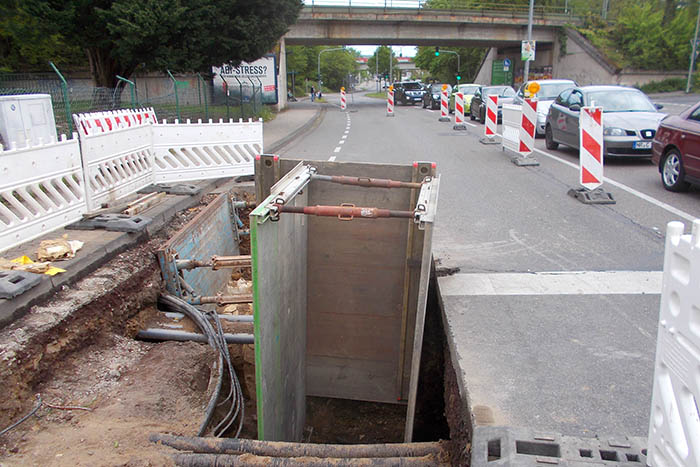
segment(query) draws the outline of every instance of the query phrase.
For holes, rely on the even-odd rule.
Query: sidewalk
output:
[[[69,239],[83,241],[84,245],[74,258],[53,264],[67,271],[54,276],[40,275],[41,282],[29,290],[11,299],[0,299],[0,328],[4,327],[26,314],[32,306],[44,301],[57,291],[69,286],[106,263],[120,253],[146,241],[170,222],[177,213],[198,205],[204,196],[221,186],[230,184],[230,178],[189,182],[202,190],[196,195],[167,195],[158,203],[139,214],[153,219],[146,229],[136,233],[112,232],[101,230],[84,231],[60,229],[1,253],[0,257],[11,259],[25,255],[30,257],[34,256],[41,240],[57,239],[67,234]],[[293,102],[273,120],[263,124],[263,152],[273,153],[309,129],[321,118],[323,106],[311,103],[302,99],[298,102]]]

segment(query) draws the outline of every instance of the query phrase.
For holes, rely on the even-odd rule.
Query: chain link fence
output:
[[[73,130],[72,114],[130,108],[153,107],[159,120],[208,120],[250,118],[260,116],[263,110],[262,85],[251,82],[230,84],[222,89],[213,86],[211,78],[203,78],[200,74],[175,76],[169,72],[163,75],[150,74],[146,77],[137,77],[134,81],[118,76],[120,86],[113,88],[95,87],[90,79],[81,77],[62,76],[58,70],[54,73],[0,73],[0,96],[24,94],[50,94],[58,134],[71,134]]]

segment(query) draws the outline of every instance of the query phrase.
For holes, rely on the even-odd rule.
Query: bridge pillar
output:
[[[278,99],[277,110],[280,111],[287,107],[287,77],[286,54],[286,49],[285,38],[281,37],[279,43],[279,61],[277,82],[278,90]]]

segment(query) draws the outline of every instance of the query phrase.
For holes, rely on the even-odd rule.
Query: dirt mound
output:
[[[109,336],[102,341],[76,353],[55,369],[49,381],[40,385],[43,399],[55,404],[93,407],[93,411],[64,411],[43,407],[37,415],[3,437],[4,446],[0,447],[0,465],[71,465],[108,465],[149,466],[172,465],[168,449],[148,443],[148,435],[154,432],[163,432],[196,435],[209,395],[208,387],[215,355],[211,348],[203,344],[171,342],[152,344],[133,341],[119,336]]]

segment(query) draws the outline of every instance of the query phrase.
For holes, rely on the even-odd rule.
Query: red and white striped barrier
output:
[[[343,87],[342,86],[340,90],[341,92],[341,110],[344,111],[346,110],[347,106],[345,88]]]
[[[601,107],[582,107],[580,114],[580,183],[585,189],[594,190],[603,184],[603,113]]]
[[[455,95],[455,123],[453,127],[454,130],[466,130],[467,128],[464,117],[464,94],[458,91]]]
[[[394,113],[394,95],[393,86],[389,86],[387,93],[387,105],[386,116],[391,116],[392,118],[395,114]]]
[[[532,153],[534,147],[535,137],[535,128],[537,116],[537,101],[534,99],[524,99],[522,106],[522,112],[520,128],[520,139],[518,152],[523,156],[526,157]]]
[[[144,125],[150,123],[157,123],[156,115],[153,108],[145,108],[143,109],[121,109],[112,111],[96,112],[74,115],[74,122],[80,134],[85,136],[113,131],[120,128],[128,128],[134,126]]]
[[[441,115],[438,121],[446,122],[450,122],[448,103],[449,101],[448,96],[447,85],[443,85],[441,92]]]
[[[495,137],[497,128],[498,105],[499,97],[496,95],[487,95],[486,103],[485,122],[485,130],[485,135],[490,141]]]

